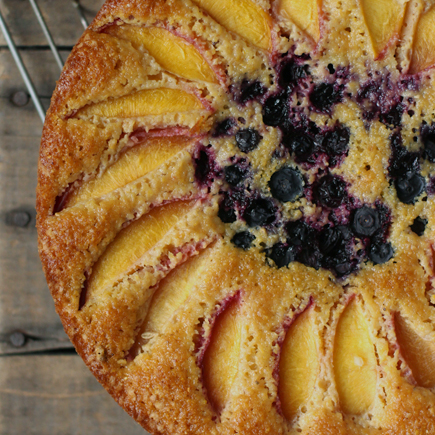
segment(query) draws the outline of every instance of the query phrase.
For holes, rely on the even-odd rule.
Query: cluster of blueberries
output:
[[[323,113],[330,113],[333,106],[343,99],[343,68],[340,75],[332,65],[328,65],[329,74],[336,74],[336,81],[312,85],[308,66],[304,62],[309,56],[286,58],[278,67],[278,92],[264,100],[263,96],[267,90],[260,82],[243,82],[238,89],[233,89],[234,98],[242,105],[253,99],[257,99],[263,103],[263,121],[266,125],[280,128],[282,135],[280,149],[276,151],[275,158],[293,156],[295,162],[305,168],[318,165],[320,177],[310,186],[297,167],[287,165],[280,168],[271,176],[268,185],[272,197],[265,197],[256,192],[252,192],[247,181],[253,176],[248,158],[233,157],[231,164],[220,171],[215,168],[210,151],[202,150],[197,158],[197,177],[204,182],[211,176],[223,176],[230,187],[222,193],[218,215],[225,224],[237,221],[237,213],[246,223],[248,227],[270,227],[278,222],[277,201],[283,203],[296,201],[303,196],[329,212],[330,223],[322,227],[309,224],[304,218],[285,223],[286,242],[280,242],[265,250],[267,258],[278,268],[288,266],[291,262],[296,261],[316,269],[323,268],[330,270],[338,277],[346,276],[356,270],[361,262],[367,258],[375,264],[385,263],[393,257],[393,248],[387,240],[391,220],[389,210],[380,203],[361,206],[356,199],[348,196],[346,183],[341,177],[331,174],[328,169],[339,165],[347,155],[349,148],[350,130],[339,123],[323,131],[296,106],[290,104],[292,95],[301,91],[307,94],[313,110]],[[425,158],[435,163],[435,127],[423,126],[421,134],[425,149],[420,152],[410,152],[403,146],[398,123],[402,114],[404,106],[398,102],[387,112],[379,114],[379,121],[392,124],[391,146],[392,152],[389,169],[389,174],[400,201],[410,204],[425,190],[426,183],[420,173],[420,159]],[[262,140],[260,133],[254,128],[244,128],[236,130],[237,120],[229,118],[216,125],[214,136],[231,135],[235,133],[236,146],[246,155],[256,149]],[[249,230],[234,234],[232,243],[245,251],[251,247],[255,237]],[[424,233],[427,220],[417,217],[410,229],[420,236]],[[347,225],[343,225],[334,217],[335,210],[342,206],[348,211]],[[362,101],[365,95],[357,95]]]

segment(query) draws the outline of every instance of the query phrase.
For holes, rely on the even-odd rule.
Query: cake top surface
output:
[[[435,56],[435,5],[420,0],[278,0],[173,0],[141,1],[109,0],[71,53],[53,96],[42,138],[37,196],[39,245],[47,280],[66,331],[97,378],[132,416],[152,433],[307,433],[400,433],[435,433],[435,409],[433,253],[435,192],[435,102],[433,89]]]

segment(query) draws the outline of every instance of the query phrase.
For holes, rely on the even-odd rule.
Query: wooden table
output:
[[[0,435],[88,434],[92,435],[126,433],[130,435],[147,434],[113,400],[92,376],[71,345],[56,314],[41,268],[37,252],[37,236],[35,226],[35,195],[38,153],[42,124],[32,103],[28,98],[24,84],[0,31]],[[0,8],[34,82],[37,92],[46,108],[58,77],[59,71],[28,0],[0,0]],[[70,0],[38,0],[38,4],[64,60],[83,31],[78,14]],[[104,0],[82,0],[89,22]]]

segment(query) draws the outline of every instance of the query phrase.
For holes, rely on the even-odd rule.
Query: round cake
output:
[[[69,56],[53,96],[42,136],[37,194],[39,249],[48,284],[65,329],[87,366],[122,407],[146,429],[155,435],[198,434],[435,434],[435,289],[434,285],[435,168],[435,4],[430,0],[108,0]]]

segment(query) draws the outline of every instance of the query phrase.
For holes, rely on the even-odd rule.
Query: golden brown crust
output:
[[[240,30],[204,0],[108,0],[73,50],[59,80],[44,127],[39,158],[37,198],[39,250],[46,277],[63,325],[77,350],[96,377],[125,410],[152,434],[411,434],[435,433],[435,371],[430,364],[424,368],[405,356],[420,349],[435,358],[433,267],[435,212],[433,163],[424,148],[424,130],[433,127],[435,108],[433,69],[411,76],[404,75],[409,68],[413,37],[407,29],[398,43],[396,31],[381,53],[373,53],[368,24],[361,9],[369,0],[319,1],[319,42],[281,12],[281,2],[242,0],[233,3]],[[187,43],[216,75],[211,81],[188,78],[191,71],[182,63],[174,70],[165,70],[147,50],[154,42],[141,31],[149,26],[171,31],[179,54]],[[326,153],[306,161],[284,140],[307,127],[303,134],[316,140],[344,125],[349,132],[349,149],[334,163]],[[426,191],[410,203],[399,199],[396,175],[390,170],[395,157],[392,142],[398,133],[407,159],[418,154],[419,174],[426,179]],[[354,249],[353,270],[339,274],[320,249],[326,229],[342,226],[355,233],[345,249]],[[285,375],[286,337],[293,337],[289,349],[306,348],[314,361],[305,380],[294,383],[289,397],[279,391]],[[287,165],[303,173],[304,193],[293,201],[278,200],[271,192],[271,176]],[[302,235],[284,266],[272,249],[291,245],[291,224],[304,221],[317,236],[311,247],[315,259],[302,257]],[[349,201],[345,207],[320,202],[316,188],[324,174],[344,180]],[[358,235],[352,223],[354,212],[366,206],[385,215],[377,240]],[[289,122],[299,120],[296,128],[265,122],[267,101],[285,95]],[[276,219],[266,224],[249,224],[248,209],[259,198],[272,202]],[[335,83],[342,94],[329,110],[313,106],[315,86]],[[249,128],[257,131],[262,144],[246,151],[233,136]],[[393,257],[383,262],[373,260],[368,251],[380,241],[392,245]],[[279,77],[291,62],[306,69],[285,90]],[[254,14],[249,27],[270,29],[266,42],[244,27],[239,5]],[[71,194],[92,180],[106,183],[108,187],[71,201]],[[420,14],[428,9],[410,1],[404,18],[415,30]],[[242,168],[248,174],[242,188],[224,172],[230,165]],[[246,233],[253,237],[252,250],[234,243],[234,236]],[[421,215],[428,222],[421,236],[410,227]],[[116,32],[117,26],[139,35],[134,42]],[[223,205],[226,197],[238,205],[233,218]],[[293,396],[299,401],[292,414],[282,403]],[[101,288],[90,285],[97,274],[106,276]],[[304,313],[310,313],[312,324],[297,326]],[[341,357],[347,345],[354,369]],[[389,111],[401,104],[399,124]],[[361,383],[352,391],[346,375]],[[218,355],[220,334],[228,339]],[[258,94],[245,99],[244,93],[255,88]],[[401,10],[408,2],[392,2]],[[297,391],[306,382],[308,394]],[[395,326],[402,320],[402,334]],[[375,94],[380,86],[385,94]]]

